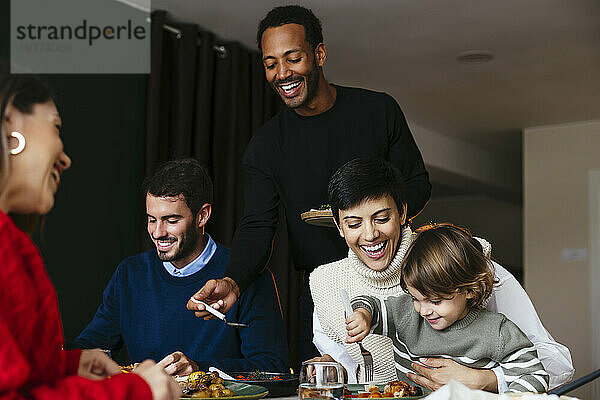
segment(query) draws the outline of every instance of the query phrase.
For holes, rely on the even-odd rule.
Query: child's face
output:
[[[358,257],[364,263],[371,269],[375,271],[385,270],[394,258],[401,236],[401,226],[404,222],[406,217],[406,208],[398,209],[395,202],[391,196],[386,195],[378,199],[365,201],[357,206],[344,210],[339,210],[339,229],[348,246]]]
[[[435,298],[426,298],[414,287],[408,286],[407,289],[413,300],[414,310],[429,322],[433,329],[438,330],[442,330],[450,326],[457,321],[465,317],[468,312],[467,299],[474,297],[470,292],[462,291],[458,292],[450,299],[446,299],[441,297]]]

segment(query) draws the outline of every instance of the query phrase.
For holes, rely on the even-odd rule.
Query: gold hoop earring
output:
[[[11,132],[10,136],[13,137],[18,140],[18,144],[16,148],[9,150],[10,154],[15,155],[19,154],[20,153],[24,150],[26,143],[26,141],[24,137],[21,133],[17,131],[12,131],[14,132]]]

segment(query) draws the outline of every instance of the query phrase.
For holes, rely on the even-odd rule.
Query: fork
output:
[[[229,322],[224,314],[215,309],[206,303],[200,300],[195,299],[193,296],[189,299],[193,302],[197,304],[200,304],[204,306],[206,311],[207,311],[219,319],[223,321],[226,325],[231,326],[237,328],[244,328],[248,326],[248,325],[244,323],[234,322]]]
[[[364,370],[365,380],[367,383],[372,381],[374,372],[373,363],[373,359],[372,355],[369,351],[365,349],[361,342],[358,343],[364,363]],[[340,289],[339,292],[344,308],[346,317],[348,317],[353,312],[348,293],[344,289]]]
[[[361,342],[358,342],[359,348],[360,348],[362,357],[363,357],[365,369],[365,380],[368,384],[368,382],[372,382],[373,378],[373,359],[372,355],[369,351],[364,348]]]

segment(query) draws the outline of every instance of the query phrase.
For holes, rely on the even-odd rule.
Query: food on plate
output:
[[[236,380],[247,381],[258,381],[277,380],[281,380],[281,377],[277,375],[270,375],[264,372],[262,372],[258,370],[255,371],[247,375],[238,374],[235,378]]]
[[[420,386],[411,386],[405,382],[399,380],[390,382],[384,386],[383,392],[381,392],[379,386],[371,384],[365,385],[365,391],[354,394],[345,388],[344,393],[344,398],[397,398],[418,396],[422,396],[424,394]]]
[[[389,383],[384,387],[384,397],[406,397],[411,396],[410,391],[411,386],[406,383],[407,382],[401,381],[393,381]],[[420,387],[414,387],[417,388],[420,390]]]
[[[232,397],[234,396],[234,392],[224,386],[224,380],[219,376],[218,372],[214,371],[209,373],[202,371],[196,371],[189,375],[186,381],[180,381],[180,385],[185,388],[191,398],[209,398]]]
[[[128,373],[133,372],[133,371],[138,364],[139,363],[134,363],[136,364],[132,364],[124,366],[119,366],[120,370],[125,373]]]
[[[372,384],[365,384],[365,391],[368,392],[379,391],[379,387],[377,385],[370,383]]]

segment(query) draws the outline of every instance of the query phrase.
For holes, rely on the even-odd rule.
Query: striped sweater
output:
[[[500,365],[505,375],[509,391],[518,392],[544,392],[548,390],[549,377],[538,358],[534,346],[516,325],[501,314],[474,307],[463,319],[440,331],[434,330],[427,321],[414,311],[411,296],[391,296],[383,301],[372,296],[358,296],[352,300],[353,309],[363,307],[373,315],[370,332],[390,337],[393,341],[395,364],[399,377],[411,371],[411,362],[418,362],[419,357],[438,357],[451,359],[467,367],[483,369],[490,369]]]

